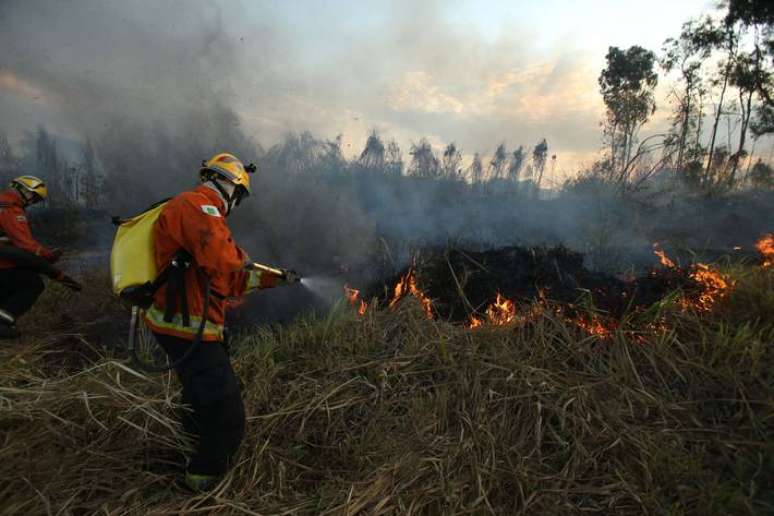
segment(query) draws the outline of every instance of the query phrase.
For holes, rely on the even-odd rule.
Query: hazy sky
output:
[[[138,123],[174,125],[181,111],[207,112],[211,103],[234,110],[251,136],[265,147],[277,142],[285,132],[309,129],[317,136],[331,139],[342,133],[346,156],[359,152],[370,129],[397,140],[404,149],[424,135],[437,146],[454,140],[466,154],[491,152],[498,143],[533,145],[545,136],[551,154],[557,153],[559,168],[568,172],[580,161],[588,161],[601,144],[599,123],[603,109],[596,82],[608,47],[638,44],[657,51],[665,38],[678,35],[682,23],[714,8],[712,0],[654,0],[639,4],[617,1],[348,1],[78,1],[1,0],[0,17],[0,128],[13,137],[42,124],[69,136],[93,135],[108,117],[134,118]],[[661,97],[656,123],[663,123],[669,108]],[[669,79],[661,78],[660,96],[666,93]]]

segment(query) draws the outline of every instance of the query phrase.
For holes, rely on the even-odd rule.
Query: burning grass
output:
[[[428,318],[419,297],[405,294],[392,308],[377,301],[361,317],[345,303],[323,320],[308,319],[241,337],[235,348],[234,362],[242,380],[249,419],[237,467],[211,495],[191,496],[172,486],[187,442],[175,420],[177,384],[166,375],[148,377],[129,369],[119,357],[102,356],[80,371],[39,366],[57,341],[41,338],[22,347],[0,347],[0,506],[5,513],[154,513],[457,514],[462,513],[551,514],[587,511],[608,514],[741,514],[774,512],[774,350],[774,270],[740,267],[725,272],[737,285],[708,311],[681,310],[678,293],[623,321],[603,338],[578,326],[581,314],[592,328],[598,313],[581,306],[575,319],[545,308],[540,300],[516,308],[522,324],[485,325],[473,332],[461,324]]]
[[[373,294],[370,300],[388,304],[391,310],[408,294],[419,300],[427,319],[439,317],[450,321],[463,322],[471,329],[477,329],[486,324],[497,326],[530,324],[545,311],[551,312],[591,335],[607,339],[621,326],[620,320],[639,320],[638,314],[647,313],[667,297],[676,297],[681,310],[708,312],[734,289],[734,282],[712,266],[700,262],[684,268],[678,265],[655,242],[652,249],[661,263],[638,277],[631,275],[624,279],[585,269],[581,254],[562,248],[532,248],[510,247],[479,252],[450,248],[441,252],[432,250],[422,255],[404,272],[393,278],[394,288],[378,282],[367,290]],[[358,307],[358,315],[365,315],[369,305],[358,290],[344,286],[344,293],[349,304]],[[648,323],[654,327],[664,326],[661,321]]]
[[[762,256],[762,267],[770,267],[774,266],[774,233],[770,233],[763,236],[757,241],[755,246]]]

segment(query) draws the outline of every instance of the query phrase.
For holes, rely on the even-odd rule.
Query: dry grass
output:
[[[738,269],[738,288],[715,313],[702,316],[670,310],[666,332],[634,334],[620,329],[611,340],[598,340],[549,312],[526,327],[468,329],[425,319],[419,306],[409,298],[395,312],[373,310],[361,319],[343,306],[322,320],[302,320],[282,328],[263,329],[239,339],[234,359],[242,380],[249,417],[247,435],[236,467],[213,493],[194,497],[172,486],[183,461],[178,451],[188,445],[175,420],[176,383],[167,375],[149,377],[130,370],[119,356],[101,356],[80,370],[51,368],[46,359],[56,340],[37,336],[38,343],[2,348],[0,359],[0,509],[9,514],[330,513],[449,514],[472,513],[529,514],[590,513],[607,514],[760,514],[774,511],[774,303],[771,299],[773,271]]]

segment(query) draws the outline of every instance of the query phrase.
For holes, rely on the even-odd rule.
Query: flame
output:
[[[356,289],[351,288],[347,285],[345,285],[344,288],[345,297],[350,305],[354,306],[358,305],[358,301],[359,299],[358,315],[362,316],[366,313],[368,306],[367,302],[359,297],[360,295],[360,291]]]
[[[707,311],[720,299],[726,296],[733,284],[719,273],[703,263],[694,264],[690,277],[704,288],[696,300],[695,304],[700,310]]]
[[[483,324],[483,320],[480,318],[472,315],[470,318],[469,325],[468,323],[468,328],[472,330],[481,327]]]
[[[770,267],[774,266],[774,233],[771,233],[764,235],[756,242],[755,247],[763,256],[763,262],[762,267]]]
[[[663,250],[659,249],[659,245],[658,242],[653,242],[653,250],[655,254],[659,257],[661,265],[662,265],[668,268],[675,268],[676,264],[672,260],[668,258]]]
[[[352,305],[356,304],[359,297],[360,291],[356,289],[351,288],[345,284],[344,287],[345,296],[348,302]]]
[[[694,299],[683,298],[680,302],[684,310],[693,307],[703,311],[709,311],[716,302],[727,294],[733,283],[722,275],[705,264],[699,263],[692,266],[689,277],[702,287],[702,292]],[[662,265],[668,268],[676,268],[675,263],[667,257],[663,250],[658,248],[658,243],[653,243],[654,252],[659,258]],[[774,247],[772,251],[774,254]]]
[[[499,325],[504,325],[512,322],[516,316],[516,308],[515,304],[512,300],[505,298],[499,293],[497,293],[496,301],[490,305],[486,310],[487,319],[490,324]]]
[[[394,309],[400,299],[405,295],[408,290],[408,278],[413,278],[413,272],[409,271],[406,275],[402,277],[396,285],[395,285],[392,298],[389,304],[389,309]]]
[[[423,311],[428,319],[433,319],[434,316],[432,306],[432,301],[418,288],[413,270],[409,270],[394,287],[393,296],[389,304],[389,309],[394,309],[400,299],[406,294],[410,294],[420,301]]]
[[[598,318],[594,317],[586,319],[579,317],[571,321],[590,335],[596,336],[602,338],[608,338],[612,336],[612,327],[605,326]]]

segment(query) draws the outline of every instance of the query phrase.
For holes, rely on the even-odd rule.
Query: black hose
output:
[[[205,294],[203,304],[203,311],[200,324],[196,334],[188,349],[182,356],[173,362],[165,366],[157,366],[145,363],[139,356],[137,352],[137,340],[135,335],[133,339],[131,350],[133,362],[141,369],[147,372],[156,373],[165,372],[174,369],[189,359],[198,348],[201,343],[203,334],[206,327],[210,296],[210,278],[204,273],[204,285],[203,290]]]

